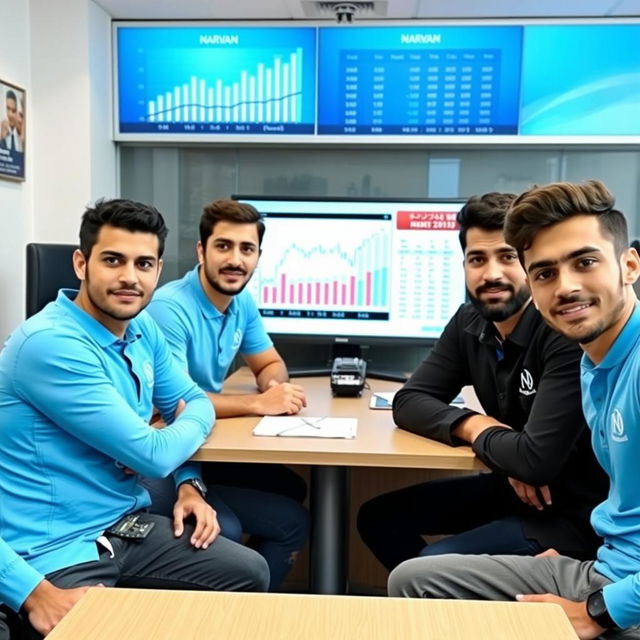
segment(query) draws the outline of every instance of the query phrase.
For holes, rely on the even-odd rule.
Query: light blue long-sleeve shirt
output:
[[[584,415],[592,431],[592,443],[596,456],[610,478],[610,489],[607,499],[593,510],[591,521],[595,531],[604,538],[604,544],[599,548],[595,569],[615,582],[604,587],[603,593],[607,609],[616,624],[624,628],[640,624],[640,475],[638,468],[640,449],[640,308],[638,306],[602,361],[597,366],[585,355],[582,362],[582,389]]]
[[[150,505],[150,497],[134,475],[124,474],[123,465],[149,477],[165,477],[190,457],[204,441],[212,428],[214,413],[210,401],[175,361],[158,327],[144,311],[130,322],[122,341],[72,302],[75,292],[61,291],[55,300],[13,332],[0,356],[0,537],[6,544],[0,545],[0,599],[16,610],[36,585],[36,576],[98,558],[96,538],[125,514]],[[188,404],[178,418],[163,430],[148,426],[153,405],[170,421],[180,398]],[[188,464],[176,470],[176,483],[194,476]]]

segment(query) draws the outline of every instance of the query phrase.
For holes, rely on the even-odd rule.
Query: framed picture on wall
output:
[[[0,178],[21,181],[25,179],[26,122],[26,93],[24,89],[0,79]]]

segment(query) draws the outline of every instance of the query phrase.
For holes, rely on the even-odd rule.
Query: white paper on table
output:
[[[253,430],[253,435],[258,436],[309,437],[326,438],[355,438],[357,431],[357,418],[282,416],[264,416]]]

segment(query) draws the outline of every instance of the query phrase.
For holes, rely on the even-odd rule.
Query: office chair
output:
[[[39,311],[49,302],[55,299],[60,288],[79,289],[79,282],[73,269],[72,256],[78,245],[65,244],[29,243],[26,248],[26,318],[30,317]]]

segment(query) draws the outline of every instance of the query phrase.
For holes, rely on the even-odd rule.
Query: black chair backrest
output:
[[[30,317],[39,311],[49,302],[55,299],[60,288],[79,289],[79,281],[73,269],[72,256],[78,245],[65,244],[31,243],[26,246],[26,317]]]

